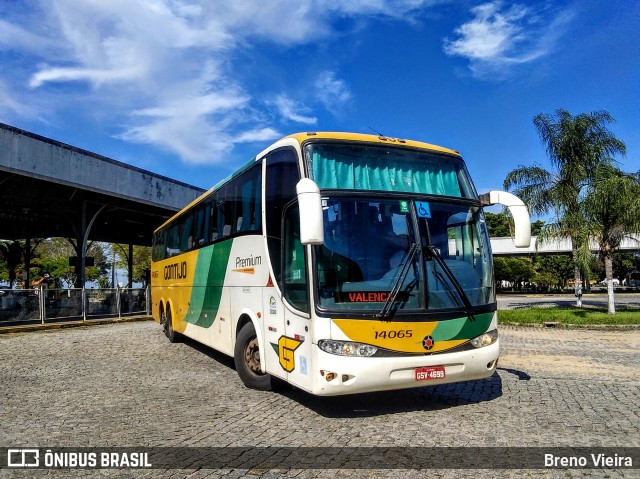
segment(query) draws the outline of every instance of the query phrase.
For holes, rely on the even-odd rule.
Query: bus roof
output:
[[[305,133],[298,133],[287,136],[286,138],[292,138],[296,140],[301,144],[306,141],[313,139],[330,139],[347,141],[362,142],[385,144],[393,144],[431,150],[446,153],[457,156],[459,156],[459,152],[455,150],[427,143],[407,139],[403,139],[378,135],[343,132],[307,132]]]
[[[305,132],[303,133],[297,133],[287,136],[276,142],[263,151],[263,153],[272,150],[281,141],[287,139],[293,139],[301,145],[305,142],[310,140],[321,139],[358,142],[405,146],[435,151],[456,156],[460,156],[458,151],[443,147],[427,143],[417,141],[377,135],[343,132]],[[216,184],[200,196],[187,205],[157,228],[156,231],[158,230],[209,195],[211,193],[238,175],[252,166],[259,157],[254,157],[233,173]]]

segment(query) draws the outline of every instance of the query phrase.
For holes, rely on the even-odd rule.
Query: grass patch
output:
[[[498,318],[500,322],[508,322],[526,324],[541,324],[547,322],[555,322],[563,324],[575,324],[586,325],[593,324],[640,325],[640,308],[634,307],[622,307],[616,308],[616,315],[608,315],[606,308],[582,308],[534,307],[524,309],[502,310],[498,311]]]

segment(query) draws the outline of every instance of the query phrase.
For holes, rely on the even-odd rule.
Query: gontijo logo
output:
[[[168,265],[164,267],[164,280],[181,279],[185,279],[187,276],[187,263],[188,262],[184,261],[180,263],[175,263]]]

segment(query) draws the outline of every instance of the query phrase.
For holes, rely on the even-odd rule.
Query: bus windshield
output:
[[[318,306],[322,310],[379,313],[382,318],[386,310],[409,313],[427,310],[466,310],[495,302],[491,258],[485,224],[479,207],[464,201],[425,201],[341,196],[323,198],[325,241],[323,245],[315,247],[318,296]]]
[[[474,200],[478,197],[472,186],[461,158],[425,150],[386,145],[374,145],[368,144],[311,142],[305,146],[305,158],[312,178],[321,189],[384,191],[469,198]]]

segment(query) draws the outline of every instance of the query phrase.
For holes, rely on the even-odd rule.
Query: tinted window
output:
[[[258,163],[242,173],[174,220],[160,231],[154,234],[153,243],[153,260],[156,261],[179,254],[234,235],[261,232],[262,165]]]
[[[307,280],[307,273],[306,250],[300,241],[300,216],[297,202],[290,205],[286,208],[284,218],[284,236],[282,244],[283,252],[282,256],[283,260],[283,292],[284,296],[289,303],[300,311],[309,312],[309,306]]]
[[[296,197],[296,185],[300,178],[296,153],[288,149],[274,152],[267,158],[266,175],[266,230],[268,247],[276,282],[282,287],[281,243],[283,210],[285,205]]]

